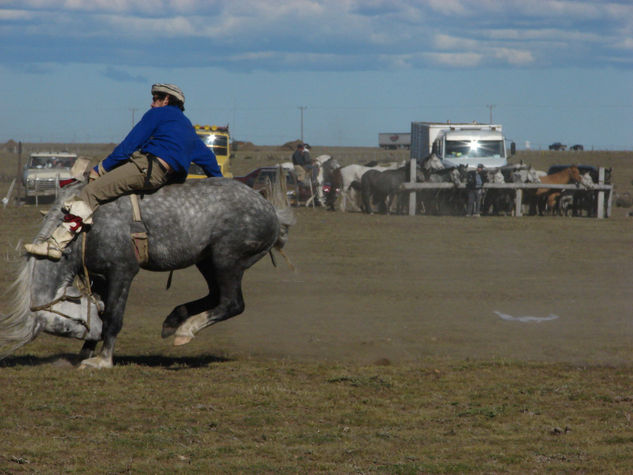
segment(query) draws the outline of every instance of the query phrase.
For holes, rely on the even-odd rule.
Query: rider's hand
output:
[[[99,176],[99,174],[93,169],[91,169],[88,177],[89,181],[90,182],[98,178]]]

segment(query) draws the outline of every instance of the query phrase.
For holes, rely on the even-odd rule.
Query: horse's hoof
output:
[[[89,358],[81,362],[78,369],[97,369],[112,368],[113,364],[111,360],[96,356],[98,357]]]
[[[176,333],[177,327],[162,326],[161,336],[162,338],[166,338]]]
[[[192,336],[186,336],[178,335],[174,338],[173,345],[174,346],[182,346],[189,343],[193,338]]]

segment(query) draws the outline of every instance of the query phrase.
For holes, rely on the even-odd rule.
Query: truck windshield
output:
[[[71,168],[74,162],[74,158],[66,157],[57,157],[40,156],[36,157],[31,157],[28,168],[36,169],[47,168]]]
[[[480,140],[482,141],[459,140],[455,141],[447,140],[446,143],[445,157],[450,158],[481,158],[485,157],[498,158],[502,157],[504,152],[503,141],[497,140]]]
[[[227,155],[227,150],[228,140],[227,136],[223,135],[205,134],[199,134],[200,138],[207,146],[212,148],[212,149],[216,155]]]

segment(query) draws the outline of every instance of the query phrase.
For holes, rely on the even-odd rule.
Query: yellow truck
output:
[[[215,154],[219,166],[224,177],[229,177],[233,176],[229,169],[230,151],[230,135],[228,126],[204,125],[196,125],[194,127],[196,133],[201,139]],[[206,176],[202,170],[196,164],[191,163],[187,179],[198,178],[205,178]]]

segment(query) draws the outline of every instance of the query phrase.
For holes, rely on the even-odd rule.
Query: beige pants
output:
[[[161,168],[156,160],[152,160],[151,172],[148,181],[147,177],[150,158],[136,151],[129,160],[86,185],[77,197],[88,204],[93,211],[101,204],[133,191],[149,191],[157,189],[164,185],[168,180],[168,173]]]
[[[294,165],[295,174],[296,174],[298,181],[303,182],[305,182],[307,174],[306,170],[303,166],[299,165]]]

